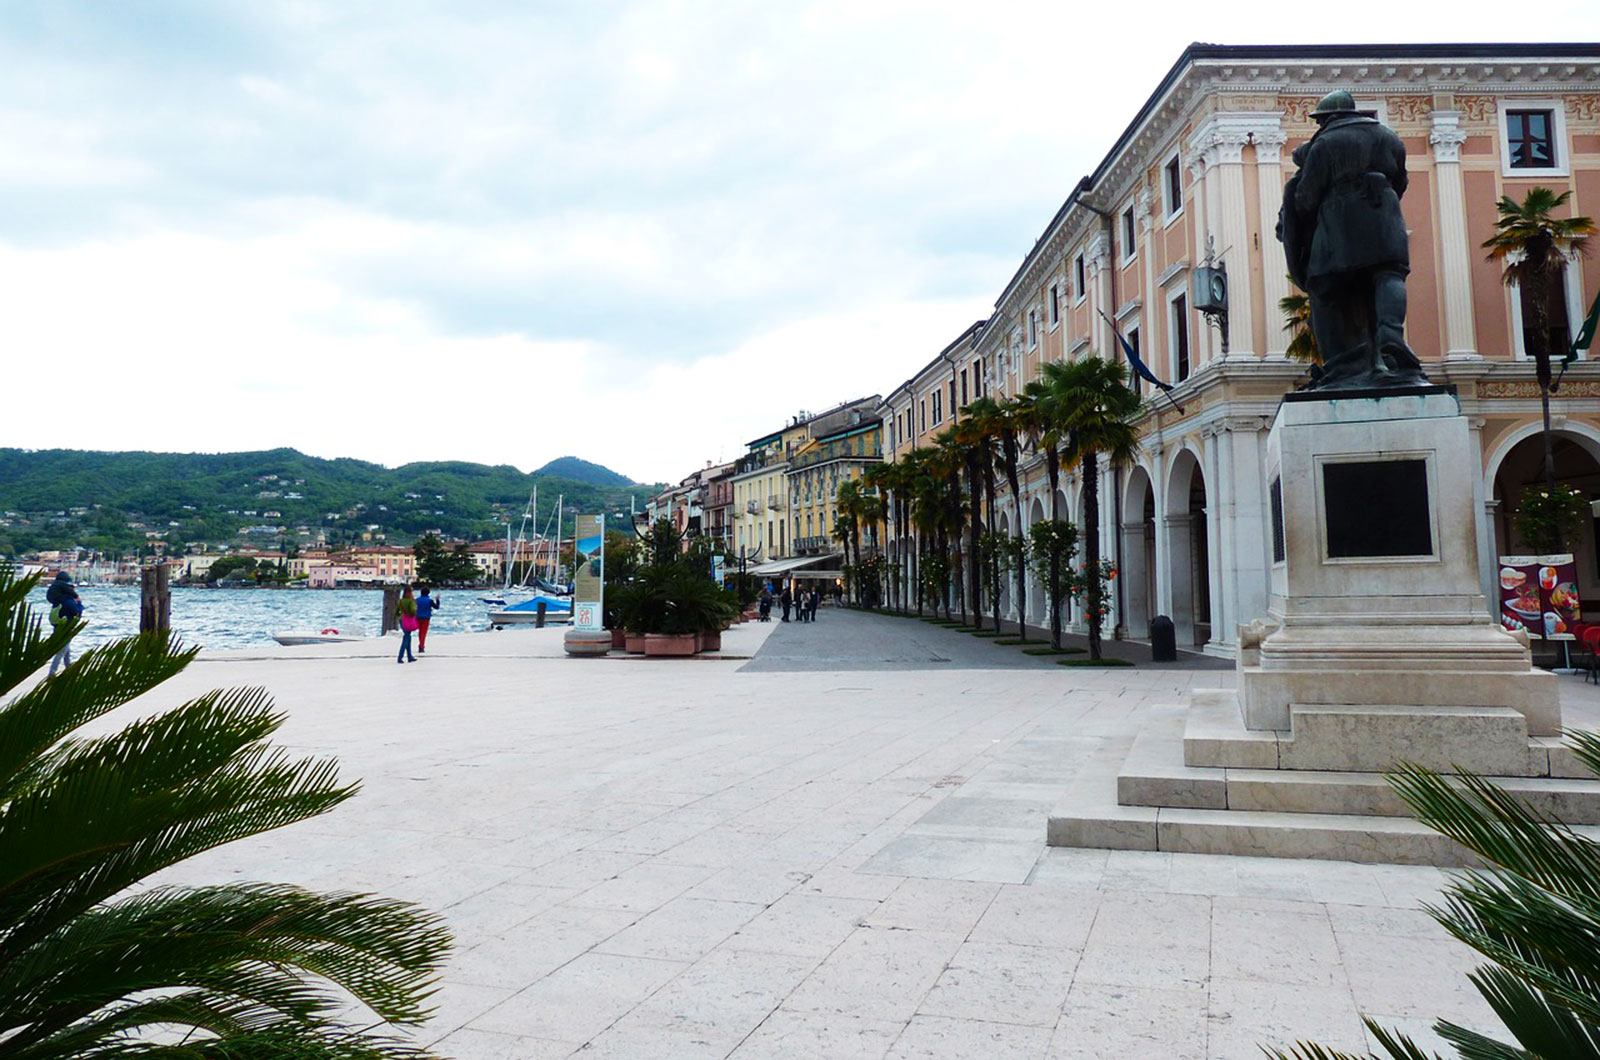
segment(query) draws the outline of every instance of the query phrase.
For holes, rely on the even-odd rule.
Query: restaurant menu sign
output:
[[[603,596],[604,574],[603,565],[604,515],[580,515],[576,518],[574,539],[575,555],[573,615],[573,627],[578,630],[597,631],[604,628]]]
[[[1574,627],[1581,618],[1575,561],[1572,553],[1536,556],[1518,555],[1500,557],[1498,576],[1501,622],[1508,630],[1525,629],[1529,635],[1550,640],[1574,640]]]

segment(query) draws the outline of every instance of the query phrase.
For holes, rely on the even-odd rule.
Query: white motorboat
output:
[[[367,639],[365,632],[359,629],[348,627],[343,630],[330,627],[319,630],[290,630],[273,634],[273,639],[283,646],[298,646],[314,644],[339,643]]]

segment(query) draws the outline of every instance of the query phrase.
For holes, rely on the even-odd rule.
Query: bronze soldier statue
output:
[[[1370,114],[1358,112],[1350,92],[1340,90],[1327,94],[1312,113],[1320,127],[1312,139],[1292,152],[1299,169],[1286,186],[1278,224],[1278,237],[1284,244],[1292,281],[1309,295],[1312,328],[1322,359],[1322,368],[1309,389],[1342,390],[1429,385],[1419,363],[1403,339],[1406,304],[1405,281],[1409,271],[1408,237],[1399,202],[1407,187],[1404,143]]]

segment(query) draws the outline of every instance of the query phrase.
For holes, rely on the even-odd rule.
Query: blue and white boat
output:
[[[496,626],[516,624],[532,624],[537,622],[540,603],[545,606],[545,623],[570,623],[572,616],[572,595],[560,596],[539,591],[531,596],[500,608],[490,608],[489,621]]]
[[[509,584],[513,553],[508,546],[507,571],[507,585],[498,593],[480,598],[488,607],[488,616],[492,626],[537,623],[540,604],[544,605],[546,622],[569,622],[572,614],[573,586],[558,582],[561,538],[561,522],[564,498],[559,498],[553,517],[555,532],[555,547],[551,554],[549,578],[543,577],[538,563],[528,571],[521,584]],[[537,487],[524,514],[524,528],[528,518],[537,511]],[[519,531],[517,555],[526,541]],[[548,534],[538,540],[549,541]],[[535,556],[540,555],[542,550],[535,549]]]

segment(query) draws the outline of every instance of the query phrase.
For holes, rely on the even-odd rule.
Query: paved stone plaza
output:
[[[281,739],[302,754],[335,754],[364,792],[328,816],[198,858],[172,877],[186,881],[250,878],[375,891],[423,903],[446,916],[458,940],[426,1039],[459,1060],[722,1057],[1244,1058],[1303,1037],[1358,1051],[1368,1047],[1359,1013],[1432,1041],[1426,1027],[1439,1015],[1491,1030],[1495,1021],[1464,977],[1474,960],[1418,910],[1444,878],[1431,868],[1045,848],[1044,821],[1056,797],[1079,771],[1122,759],[1145,708],[1233,681],[1231,671],[1211,669],[1070,670],[924,623],[823,610],[816,625],[744,624],[724,636],[726,660],[564,659],[558,629],[436,637],[419,663],[399,667],[379,644],[208,654],[160,692],[163,704],[213,686],[266,685],[289,716]],[[1562,681],[1572,721],[1597,718],[1596,694],[1573,676]]]

